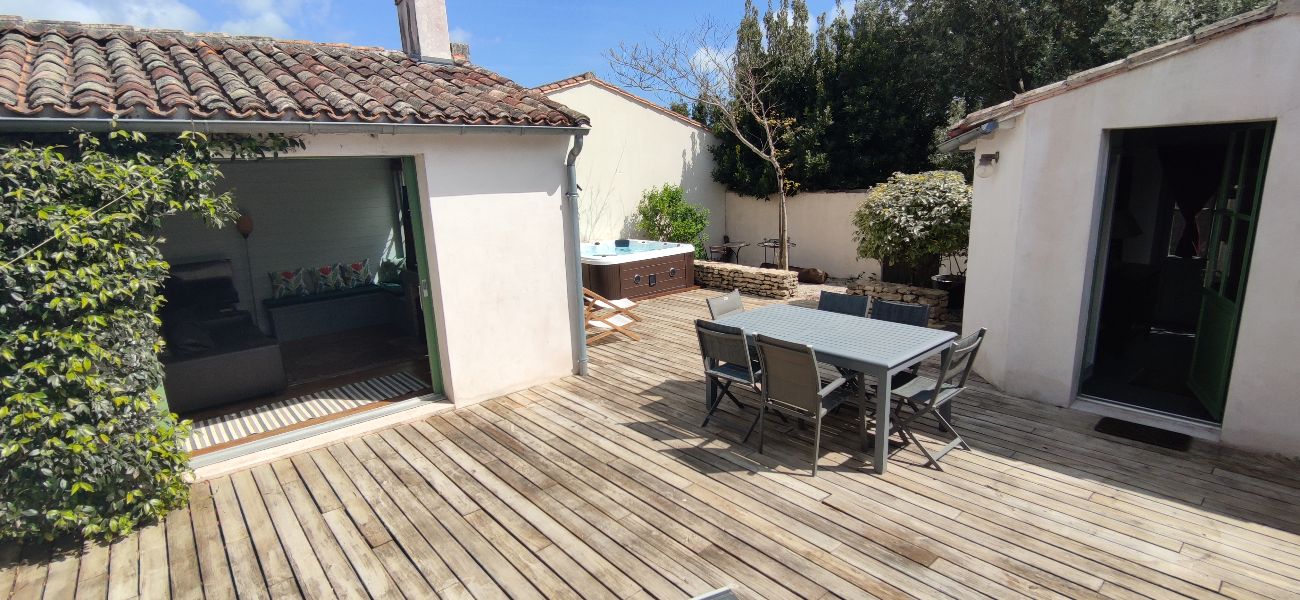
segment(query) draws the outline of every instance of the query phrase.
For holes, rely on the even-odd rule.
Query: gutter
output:
[[[577,156],[582,152],[586,131],[573,135],[573,145],[566,158],[566,166],[565,199],[569,206],[570,238],[573,247],[574,273],[574,296],[575,302],[571,302],[572,343],[577,352],[575,373],[580,376],[588,376],[588,361],[586,341],[586,326],[584,314],[584,291],[582,277],[579,201],[579,189],[576,167]]]
[[[999,124],[997,120],[990,120],[948,139],[937,146],[938,151],[944,153],[952,152],[960,149],[960,147],[976,139],[995,132],[999,128]]]
[[[461,134],[473,133],[558,134],[581,136],[587,132],[589,126],[511,125],[484,124],[480,125],[429,123],[382,123],[290,121],[125,119],[100,118],[88,119],[80,118],[0,117],[0,130],[30,132],[79,130],[102,131],[117,128],[149,132],[166,132],[197,131],[203,133],[251,133],[317,134],[336,133],[410,134],[441,132]]]

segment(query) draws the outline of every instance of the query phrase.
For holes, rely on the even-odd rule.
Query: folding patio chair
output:
[[[867,317],[870,298],[866,296],[824,291],[820,295],[817,308],[819,310],[861,317]]]
[[[926,305],[891,301],[875,298],[872,304],[871,318],[887,321],[925,327],[929,324],[930,307]]]
[[[940,409],[944,407],[950,407],[953,401],[965,388],[975,357],[987,330],[981,328],[978,332],[954,342],[943,352],[938,377],[934,379],[919,376],[893,391],[892,398],[897,400],[894,410],[894,424],[889,434],[900,433],[905,444],[915,444],[927,460],[926,467],[932,465],[938,470],[943,471],[938,461],[951,450],[957,447],[967,450],[971,449]],[[954,438],[936,453],[931,454],[918,439],[912,429],[919,418],[933,414],[941,430],[952,434]],[[912,413],[904,418],[901,414],[905,406]]]
[[[712,319],[715,320],[732,313],[744,311],[741,296],[740,290],[736,289],[726,294],[706,299],[706,303],[708,306]]]
[[[826,291],[822,291],[819,297],[817,310],[825,311],[866,318],[870,300],[869,296],[848,294]],[[857,391],[857,385],[854,372],[840,367],[836,367],[841,376],[849,380],[845,389],[849,391]]]
[[[870,317],[875,319],[921,327],[928,327],[930,311],[930,306],[919,304],[891,301],[875,298],[872,303]],[[896,374],[892,381],[892,385],[896,387],[905,384],[917,375],[920,365],[916,365],[910,371]]]
[[[815,353],[811,347],[761,335],[756,337],[761,369],[761,390],[763,401],[757,423],[759,436],[758,449],[761,455],[763,449],[765,416],[769,409],[777,413],[814,420],[812,475],[816,477],[823,418],[845,400],[845,396],[833,393],[847,382],[842,376],[828,383],[822,383]]]
[[[706,398],[706,415],[701,427],[707,426],[713,414],[725,398],[729,398],[739,407],[745,407],[729,388],[735,383],[750,387],[758,394],[760,371],[750,353],[750,348],[742,329],[699,319],[695,323],[706,378],[717,388],[713,398]]]
[[[611,300],[604,297],[584,287],[583,290],[585,300],[603,310],[611,311],[617,314],[622,314],[636,321],[641,321],[641,318],[631,311],[639,305],[635,302],[626,298]]]
[[[630,310],[637,305],[628,299],[609,300],[589,290],[584,287],[584,316],[587,328],[595,329],[595,333],[588,333],[587,342],[591,343],[612,335],[621,334],[635,341],[640,341],[640,336],[626,328],[641,319]]]

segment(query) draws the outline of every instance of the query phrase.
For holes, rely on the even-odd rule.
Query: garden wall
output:
[[[755,267],[718,262],[697,260],[694,266],[695,283],[700,286],[724,290],[740,289],[743,293],[773,298],[784,299],[794,296],[798,288],[797,273],[773,269],[762,269]]]
[[[789,237],[796,245],[790,249],[790,265],[820,268],[833,277],[851,278],[864,273],[868,276],[880,276],[880,264],[874,260],[858,260],[854,239],[853,215],[866,195],[866,191],[810,192],[791,197],[787,203]],[[763,262],[764,251],[756,245],[767,238],[775,238],[778,234],[778,203],[727,192],[726,197],[725,231],[733,242],[748,242],[753,245],[740,251],[741,264],[755,266]]]
[[[604,83],[593,80],[575,86],[548,93],[550,97],[591,117],[596,126],[587,134],[583,151],[577,163],[578,179],[582,187],[580,198],[581,238],[585,241],[644,237],[634,227],[637,206],[646,190],[666,184],[680,185],[688,202],[710,210],[709,226],[706,231],[711,243],[721,243],[726,218],[723,186],[712,181],[713,160],[707,149],[714,141],[707,131],[678,116],[650,106]]]

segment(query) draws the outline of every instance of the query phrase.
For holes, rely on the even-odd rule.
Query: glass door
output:
[[[1213,209],[1208,259],[1202,287],[1202,303],[1188,386],[1210,413],[1221,420],[1223,414],[1250,259],[1273,131],[1271,124],[1249,126],[1231,134],[1223,176]]]
[[[413,233],[414,247],[419,277],[418,290],[430,366],[430,388],[437,393],[444,393],[436,326],[430,286],[430,267],[428,258],[422,209],[424,195],[420,192],[414,158],[404,157],[402,161],[402,176],[403,188]]]

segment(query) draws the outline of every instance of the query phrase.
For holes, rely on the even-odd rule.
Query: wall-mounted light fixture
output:
[[[994,167],[1000,158],[1000,151],[990,154],[981,154],[978,159],[977,165],[975,171],[976,176],[980,178],[987,178],[992,174]]]

